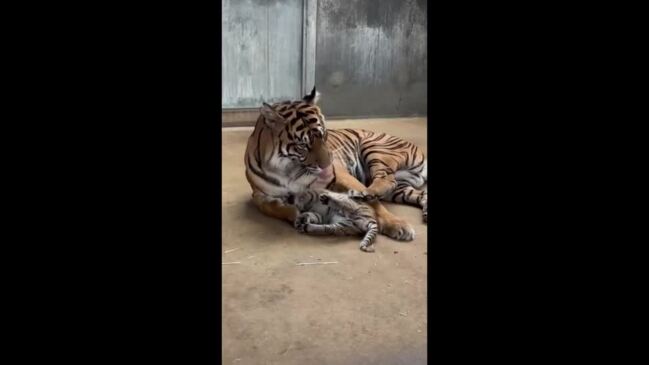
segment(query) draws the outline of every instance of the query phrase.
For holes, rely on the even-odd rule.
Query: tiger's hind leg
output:
[[[397,240],[404,241],[409,241],[413,240],[415,236],[415,232],[411,225],[404,220],[392,214],[377,200],[372,200],[367,203],[374,209],[380,233]],[[348,173],[344,166],[337,164],[334,166],[336,173],[336,181],[334,187],[336,191],[343,192],[348,192],[352,190],[359,192],[363,191],[366,187],[352,175]]]
[[[397,185],[395,189],[381,199],[383,200],[412,205],[422,208],[422,214],[423,222],[427,223],[427,168],[426,159],[421,166],[410,170],[401,170],[396,172]]]
[[[383,198],[383,200],[405,204],[414,205],[422,208],[422,214],[423,222],[427,224],[427,190],[420,190],[416,189],[407,183],[405,182],[399,182],[396,189]]]
[[[427,178],[427,174],[426,161],[424,160],[423,165],[412,170],[399,170],[393,175],[387,178],[381,177],[373,181],[372,185],[367,189],[363,191],[350,190],[348,194],[350,198],[362,201],[369,202],[378,199],[398,203],[413,205],[422,208],[423,221],[427,224],[427,190],[426,186]],[[383,191],[379,190],[379,195],[374,195],[378,189],[371,190],[370,188],[376,184],[385,188]],[[392,182],[393,178],[395,186],[391,188]],[[391,185],[384,183],[389,180]]]
[[[384,197],[386,196],[396,188],[398,183],[394,170],[389,163],[379,160],[373,160],[370,166],[370,174],[372,178],[372,181],[370,185],[359,190],[351,189],[348,193],[350,198],[366,202],[372,202],[378,200],[385,200]]]
[[[370,177],[371,183],[362,193],[372,198],[382,199],[396,189],[399,181],[407,175],[409,179],[425,179],[426,159],[421,149],[412,143],[399,138],[381,133],[366,136],[360,143],[360,156]],[[411,181],[411,186],[417,187],[416,181]],[[418,181],[420,186],[424,181]]]
[[[372,161],[369,166],[370,174],[372,181],[370,185],[360,193],[368,199],[366,200],[381,199],[397,187],[397,179],[394,172],[395,172],[397,163],[389,160],[385,161],[376,159]]]

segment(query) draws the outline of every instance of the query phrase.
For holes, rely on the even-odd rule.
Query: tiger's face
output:
[[[309,173],[325,178],[332,173],[332,156],[326,145],[327,133],[324,116],[316,104],[318,97],[315,87],[310,95],[306,95],[302,101],[278,103],[272,106],[264,103],[261,109],[261,113],[266,123],[274,132],[278,145],[278,157],[284,160],[287,164],[292,163],[293,166],[304,169]]]

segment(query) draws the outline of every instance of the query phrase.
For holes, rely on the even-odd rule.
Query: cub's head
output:
[[[332,157],[326,146],[327,134],[324,117],[317,105],[319,94],[314,86],[312,92],[299,101],[288,101],[271,105],[264,103],[260,110],[266,126],[270,127],[278,144],[278,157],[297,162],[311,173],[318,174],[331,170]]]
[[[313,190],[307,190],[295,193],[290,193],[283,199],[285,203],[291,205],[295,206],[298,210],[303,211],[307,211],[311,209],[314,204],[318,203],[320,195],[320,192]]]

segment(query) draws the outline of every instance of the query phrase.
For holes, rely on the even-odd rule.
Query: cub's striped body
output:
[[[355,201],[349,195],[323,190],[308,190],[294,195],[290,195],[286,203],[294,205],[300,212],[295,224],[299,232],[315,235],[354,235],[363,234],[364,236],[359,245],[360,249],[367,252],[374,252],[373,246],[378,230],[378,225],[374,211],[369,205]]]

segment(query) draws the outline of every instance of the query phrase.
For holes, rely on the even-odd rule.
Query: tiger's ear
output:
[[[268,104],[264,102],[260,108],[260,112],[264,118],[265,124],[275,130],[277,130],[281,128],[285,125],[286,121],[284,117],[283,117],[277,112]]]
[[[318,92],[317,91],[315,85],[310,94],[304,96],[303,99],[305,101],[310,104],[314,105],[318,103],[321,94]]]

